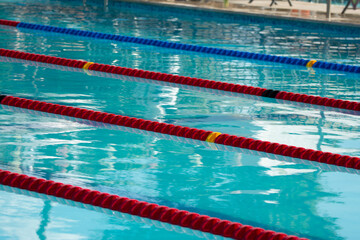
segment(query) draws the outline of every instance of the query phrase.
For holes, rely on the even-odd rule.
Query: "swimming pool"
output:
[[[1,115],[1,169],[22,173],[186,210],[313,239],[354,239],[357,231],[358,171],[349,172],[329,169],[323,163],[316,166],[290,161],[280,161],[274,156],[262,157],[250,151],[242,152],[213,145],[192,144],[142,133],[137,134],[121,129],[110,129],[75,120],[2,106]],[[12,63],[1,57],[1,93],[79,107],[231,134],[354,156],[360,156],[359,143],[359,116],[340,112],[333,109],[279,103],[273,99],[254,100],[243,96],[231,96],[177,86],[164,86],[126,79],[106,78],[80,72],[62,71],[43,66],[37,67],[24,63]],[[244,19],[240,21],[226,20],[223,16],[215,19],[199,14],[195,17],[177,12],[151,11],[144,6],[135,11],[128,3],[120,3],[106,11],[101,4],[90,2],[85,6],[80,3],[53,1],[1,1],[0,18],[150,38],[257,52],[316,59],[343,63],[356,64],[359,59],[359,38],[350,32],[334,38],[336,32],[312,30],[304,27],[273,26]],[[349,100],[359,101],[357,74],[307,68],[180,51],[132,44],[82,38],[0,26],[1,48],[11,49],[162,72]],[[45,199],[25,191],[20,194],[13,189],[4,187],[0,194],[2,209],[6,210],[2,217],[3,222],[14,222],[11,226],[1,227],[0,235],[4,238],[66,238],[73,239],[126,237],[158,239],[205,237],[182,228],[174,229],[136,219],[113,215],[59,203],[53,199]],[[24,227],[24,236],[13,231]],[[221,238],[206,234],[205,238]]]

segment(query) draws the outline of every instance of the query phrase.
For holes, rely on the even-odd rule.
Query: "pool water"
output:
[[[0,105],[0,165],[2,169],[49,179],[229,220],[313,239],[357,239],[357,230],[359,187],[359,171],[308,163],[294,159],[260,155],[256,152],[170,138],[141,131],[133,132],[126,128],[113,127],[10,107]],[[254,98],[240,94],[231,96],[225,93],[175,85],[168,86],[131,77],[109,75],[102,77],[97,74],[54,69],[46,65],[33,66],[23,61],[15,61],[2,57],[0,61],[1,93],[5,94],[197,128],[359,157],[360,153],[360,118],[357,114],[303,104],[296,104],[264,98]],[[0,19],[5,19],[67,27],[224,48],[353,64],[359,61],[359,37],[350,32],[322,31],[283,25],[273,25],[244,20],[236,21],[199,15],[193,16],[177,12],[131,7],[129,3],[110,3],[109,10],[94,1],[88,1],[85,7],[81,1],[0,1]],[[355,101],[360,101],[358,74],[315,69],[160,48],[134,44],[107,41],[0,26],[0,47],[3,48],[161,72]],[[145,222],[140,218],[124,216],[39,195],[2,186],[0,193],[1,221],[10,223],[0,225],[0,237],[6,239],[48,238],[77,239],[145,238],[149,239],[194,238],[220,239],[220,237],[171,226],[162,226],[155,222]],[[23,233],[14,230],[23,228]]]

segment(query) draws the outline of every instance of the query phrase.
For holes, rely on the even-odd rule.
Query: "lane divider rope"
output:
[[[306,240],[295,236],[290,236],[283,233],[279,233],[238,223],[211,217],[177,209],[137,200],[83,188],[76,186],[29,176],[0,169],[0,184],[39,193],[66,199],[108,209],[155,220],[197,230],[235,239],[280,240]]]
[[[4,95],[0,95],[0,104],[33,110],[89,120],[139,129],[166,134],[203,141],[207,140],[210,142],[258,151],[279,155],[302,159],[340,166],[348,168],[360,169],[360,158],[337,154],[299,147],[248,138],[225,134],[193,128],[186,127],[136,118],[79,108],[44,102]]]
[[[149,131],[137,128],[131,128],[123,126],[94,121],[83,119],[75,118],[63,115],[58,115],[46,112],[35,111],[30,109],[19,108],[7,105],[0,105],[1,108],[12,112],[29,114],[38,116],[62,119],[79,123],[98,128],[104,128],[104,129],[120,131],[124,132],[153,137],[170,141],[174,141],[187,144],[194,145],[202,146],[209,149],[220,151],[235,152],[254,156],[265,157],[271,159],[292,163],[305,165],[321,169],[321,170],[326,171],[345,172],[353,174],[360,174],[359,170],[352,168],[345,168],[340,166],[327,164],[295,158],[287,156],[279,155],[243,148],[234,147],[229,145],[225,145],[217,144],[209,142],[205,142],[198,140],[190,138],[178,137],[178,136]]]
[[[213,239],[213,236],[209,233],[182,227],[177,225],[170,224],[163,222],[159,221],[128,214],[104,208],[100,208],[95,206],[74,201],[49,195],[45,195],[40,193],[27,191],[22,189],[12,187],[0,184],[0,191],[3,191],[23,196],[46,200],[58,203],[64,205],[97,212],[111,216],[120,219],[147,225],[148,226],[153,226],[159,229],[163,229],[167,231],[174,232],[191,236],[195,236],[202,239]]]
[[[282,91],[262,88],[230,83],[209,80],[163,73],[115,66],[62,58],[43,55],[23,52],[5,49],[0,49],[0,56],[15,58],[31,61],[39,62],[77,68],[82,68],[85,70],[83,71],[89,70],[136,77],[179,84],[212,89],[258,96],[279,99],[283,100],[323,106],[350,110],[355,111],[360,111],[360,102],[350,101],[296,93]],[[84,69],[86,65],[87,69]]]
[[[110,73],[106,72],[102,72],[90,70],[91,71],[85,70],[81,71],[80,69],[59,65],[50,64],[41,62],[37,62],[14,58],[0,56],[0,62],[21,63],[32,66],[49,68],[52,69],[63,71],[80,72],[84,72],[88,75],[93,76],[117,79],[124,81],[137,82],[149,84],[156,84],[161,86],[174,87],[186,90],[205,92],[208,93],[221,96],[238,97],[244,98],[257,101],[261,101],[263,96],[258,96],[247,94],[239,94],[235,92],[226,91],[212,88],[205,88],[189,85],[179,84],[171,82],[163,81],[155,81],[151,79],[141,78],[123,75]],[[329,110],[326,106],[321,105],[317,105],[299,102],[289,101],[280,99],[276,99],[276,102],[280,104],[291,104],[297,106],[304,107],[304,106],[322,110]],[[347,114],[360,115],[360,111],[346,110],[348,109],[333,108],[331,110]]]
[[[310,60],[288,57],[256,53],[208,47],[199,46],[190,44],[185,44],[151,39],[147,39],[136,37],[126,36],[81,30],[43,25],[7,20],[0,20],[0,24],[19,28],[23,28],[58,33],[67,34],[85,37],[104,39],[115,41],[135,43],[137,44],[150,45],[158,47],[175,49],[196,52],[228,56],[240,58],[257,60],[273,62],[286,64],[303,66],[349,72],[360,73],[360,66],[355,66],[343,64],[338,64],[320,61]]]

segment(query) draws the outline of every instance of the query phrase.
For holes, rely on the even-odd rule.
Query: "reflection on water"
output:
[[[44,205],[42,209],[41,216],[41,221],[38,229],[36,232],[37,235],[40,240],[44,240],[47,239],[45,233],[47,227],[50,221],[51,202],[51,201],[46,200],[45,202],[44,200]]]

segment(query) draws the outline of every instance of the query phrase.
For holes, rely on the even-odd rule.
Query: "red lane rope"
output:
[[[236,239],[261,240],[306,240],[295,236],[290,236],[283,233],[279,233],[238,223],[211,217],[177,209],[137,200],[83,188],[75,186],[29,176],[2,170],[0,168],[0,184],[48,195],[70,200],[125,213],[151,219],[201,231]]]
[[[3,25],[11,26],[15,27],[20,23],[19,21],[15,21],[7,20],[0,19],[0,24]]]
[[[79,202],[75,202],[71,200],[55,197],[50,195],[46,195],[35,192],[30,192],[8,186],[2,185],[0,183],[0,191],[3,191],[29,197],[52,201],[64,205],[84,209],[97,212],[121,219],[142,224],[145,224],[149,226],[153,226],[159,229],[163,229],[167,231],[174,232],[191,236],[195,236],[204,239],[214,239],[211,237],[211,233],[202,232],[200,231],[187,228],[184,228],[180,226],[154,220],[124,213],[110,210],[111,209],[100,208],[96,206],[85,204]]]
[[[186,85],[239,93],[285,100],[290,101],[324,106],[329,107],[344,109],[356,111],[360,111],[360,102],[348,101],[338,99],[288,92],[236,84],[209,80],[182,76],[157,72],[148,71],[115,66],[88,62],[63,58],[49,56],[4,49],[0,49],[0,56],[15,58],[58,65],[77,68],[82,68],[95,71],[104,72],[148,79]]]
[[[327,171],[345,172],[355,174],[360,174],[359,170],[351,168],[346,168],[334,165],[311,161],[279,155],[276,155],[265,152],[258,151],[242,148],[238,148],[227,145],[216,144],[197,140],[189,138],[185,138],[172,135],[158,133],[135,128],[132,128],[116,125],[82,119],[74,118],[62,115],[55,115],[51,113],[41,112],[30,110],[31,109],[18,108],[11,106],[5,105],[0,106],[9,111],[22,113],[31,114],[43,117],[55,117],[60,119],[64,119],[70,121],[74,121],[78,123],[88,125],[94,127],[100,128],[104,128],[110,130],[117,130],[125,132],[154,137],[172,141],[195,145],[199,145],[209,149],[222,151],[235,152],[268,158],[291,163],[307,165]]]
[[[166,86],[175,87],[187,90],[205,92],[222,96],[239,97],[258,101],[262,101],[262,96],[258,96],[246,94],[241,94],[234,92],[225,91],[216,89],[204,88],[188,85],[184,85],[170,82],[160,81],[154,81],[151,79],[139,78],[104,72],[93,71],[87,71],[87,74],[94,76],[118,79],[125,81],[138,82],[152,84],[156,84],[162,86]],[[11,58],[0,56],[0,62],[23,63],[32,66],[39,66],[62,71],[81,72],[85,73],[84,69],[75,68],[59,65],[50,64],[41,62],[36,62],[24,60],[23,59]],[[281,104],[291,104],[297,106],[303,107],[309,104],[298,102],[288,101],[280,99],[275,100]],[[347,114],[353,114],[358,115],[360,112],[351,110],[335,108],[336,112],[339,112]],[[309,105],[313,108],[317,109],[326,110],[327,107],[320,105]]]
[[[258,151],[307,160],[340,166],[349,168],[360,169],[360,158],[320,151],[282,144],[259,140],[243,137],[239,137],[234,135],[222,134],[215,132],[186,127],[136,118],[96,111],[38,101],[10,96],[0,95],[0,104],[33,110],[89,120],[128,127],[177,136],[181,137],[210,142]]]

